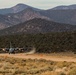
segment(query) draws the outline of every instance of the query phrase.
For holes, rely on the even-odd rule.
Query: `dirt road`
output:
[[[6,58],[9,57],[19,58],[30,59],[28,58],[33,59],[42,59],[54,61],[63,61],[72,62],[76,62],[76,57],[75,56],[71,57],[73,56],[61,56],[57,55],[59,56],[54,55],[56,56],[52,55],[42,54],[37,54],[27,55],[23,53],[24,54],[0,54],[0,56],[2,56]]]

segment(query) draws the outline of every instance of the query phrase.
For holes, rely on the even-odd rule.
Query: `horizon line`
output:
[[[19,4],[22,4],[32,7],[39,9],[47,10],[50,9],[60,6],[67,6],[76,5],[76,4],[66,4],[53,6],[50,8],[41,8],[34,6],[28,4],[22,3],[18,3],[11,6],[7,7],[1,7],[0,9],[6,9],[11,8]]]

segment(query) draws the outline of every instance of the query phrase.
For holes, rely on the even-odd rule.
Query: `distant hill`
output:
[[[50,10],[42,11],[41,10],[41,14],[48,17],[49,18],[53,21],[61,23],[69,24],[74,25],[76,25],[76,9],[74,10],[68,9],[70,10],[61,10],[63,9],[59,10],[55,10],[49,9]]]
[[[27,21],[27,20],[34,19],[34,18],[42,18],[42,19],[48,19],[49,20],[49,18],[39,13],[39,9],[34,8],[30,6],[24,5],[24,4],[19,4],[9,9],[13,9],[14,10],[15,9],[15,12],[13,12],[11,13],[8,11],[8,9],[6,9],[8,11],[8,14],[4,14],[4,15],[1,14],[0,16],[0,29],[4,29],[6,28]],[[25,8],[26,7],[26,8]],[[4,10],[4,9],[3,9]],[[21,9],[21,10],[20,10]],[[0,10],[1,11],[1,10]],[[19,11],[18,11],[19,10]],[[4,12],[5,12],[5,11]]]
[[[33,6],[31,9],[30,7],[25,9],[24,10],[14,14],[7,14],[14,18],[16,18],[21,21],[23,22],[28,20],[36,18],[49,19],[49,20],[61,23],[69,24],[76,25],[76,5],[74,4],[75,5],[63,6],[58,6],[52,9],[44,10],[39,10],[39,11],[34,9]],[[66,10],[63,8],[67,7],[67,9]]]
[[[0,14],[4,15],[5,14],[13,13],[17,13],[25,9],[29,8],[33,8],[35,10],[39,11],[39,9],[29,6],[25,4],[20,4],[22,3],[18,4],[17,5],[10,8],[0,9]]]
[[[46,16],[51,19],[51,20],[56,22],[63,23],[67,24],[76,25],[76,4],[72,4],[74,5],[64,6],[58,6],[51,9],[46,10],[44,11],[40,11],[42,15]]]
[[[31,20],[30,20],[26,22],[22,23],[21,24],[10,27],[3,30],[0,30],[0,35],[4,35],[15,34],[26,33],[24,34],[31,33],[41,33],[54,32],[60,32],[71,31],[76,30],[76,26],[65,24],[58,23],[50,21],[43,19],[42,19],[38,18],[40,19],[36,18]]]
[[[0,13],[3,13],[1,14],[0,15],[0,29],[4,29],[14,25],[16,25],[20,23],[24,23],[23,22],[31,20],[35,18],[39,18],[44,19],[55,22],[68,24],[75,25],[76,25],[76,8],[75,10],[76,5],[64,6],[59,6],[52,9],[45,10],[41,10],[24,4],[18,4],[15,6],[10,8],[4,9],[0,9]],[[66,7],[69,8],[65,10],[64,8]],[[8,10],[13,10],[11,12]]]
[[[30,20],[36,18],[40,18],[50,20],[50,18],[47,18],[49,17],[42,15],[44,14],[40,14],[40,12],[35,10],[32,8],[26,8],[26,9],[20,12],[13,14],[9,14],[5,16],[7,16],[11,15],[9,16],[17,19],[21,21],[22,22],[26,22],[24,21]]]
[[[76,4],[72,4],[74,5],[63,6],[65,5],[61,6],[58,6],[51,9],[55,10],[72,10],[76,9]]]
[[[9,16],[1,15],[0,16],[0,30],[3,29],[7,28],[13,25],[20,23],[21,22],[17,19]]]

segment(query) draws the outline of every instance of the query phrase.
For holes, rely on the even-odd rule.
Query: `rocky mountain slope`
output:
[[[0,16],[0,30],[3,29],[7,28],[13,25],[20,23],[21,22],[17,19],[9,16],[1,15]]]
[[[42,19],[38,18],[40,19],[36,18],[31,20],[30,20],[26,22],[22,23],[18,25],[16,25],[12,27],[10,27],[6,29],[0,31],[0,35],[14,34],[15,34],[26,33],[24,34],[29,33],[41,33],[54,32],[60,32],[71,31],[76,30],[76,26],[66,24],[62,24],[50,21],[43,19]]]
[[[25,9],[30,8],[34,9],[35,10],[39,11],[40,9],[35,8],[27,5],[25,4],[20,4],[22,3],[18,4],[10,8],[0,9],[0,14],[4,15],[5,14],[13,13],[17,13]]]
[[[39,13],[39,9],[33,8],[33,7],[27,6],[25,5],[24,4],[22,5],[22,4],[19,4],[9,9],[11,9],[14,8],[15,9],[15,13],[14,12],[11,13],[8,11],[10,13],[3,15],[2,14],[0,15],[0,29],[3,29],[26,21],[31,19],[34,19],[34,18],[42,18],[42,19],[48,19],[49,20],[49,18]],[[17,11],[18,10],[21,9],[20,12],[19,11]],[[23,9],[20,8],[23,8]],[[27,7],[25,8],[25,7]],[[17,10],[16,9],[17,9]],[[24,10],[23,9],[24,9]],[[1,11],[1,10],[0,11]],[[21,11],[22,10],[22,11]]]
[[[28,8],[18,13],[12,14],[8,14],[8,16],[15,18],[21,21],[22,22],[26,22],[24,21],[30,20],[36,18],[40,18],[50,20],[50,18],[47,18],[49,17],[42,15],[44,14],[40,14],[40,12],[35,10],[31,8]]]
[[[0,29],[8,28],[9,27],[17,24],[22,23],[29,20],[36,18],[39,18],[48,20],[56,22],[63,23],[67,24],[76,25],[76,8],[75,10],[76,6],[76,5],[71,5],[66,7],[69,8],[65,10],[65,8],[64,10],[65,6],[59,6],[52,9],[45,10],[41,10],[27,5],[23,4],[17,4],[16,6],[9,8],[5,9],[0,9],[0,14],[1,14],[0,17]],[[9,10],[10,9],[13,11],[11,13]],[[5,15],[2,15],[1,12],[4,14]]]
[[[41,14],[43,14],[43,15],[48,17],[53,21],[61,23],[69,24],[76,25],[76,9],[74,10],[56,10],[48,9],[50,10],[42,11],[41,10]]]

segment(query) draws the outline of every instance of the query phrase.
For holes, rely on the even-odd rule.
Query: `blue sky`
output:
[[[55,7],[61,5],[67,5],[76,4],[76,0],[0,0],[0,10],[2,8],[6,8],[11,7],[19,3],[23,3],[37,8],[43,9],[47,9]]]

